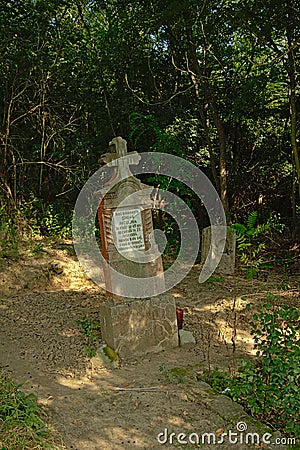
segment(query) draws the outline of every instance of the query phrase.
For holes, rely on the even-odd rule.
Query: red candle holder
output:
[[[179,308],[176,308],[177,324],[179,330],[182,329],[183,321],[183,309]]]

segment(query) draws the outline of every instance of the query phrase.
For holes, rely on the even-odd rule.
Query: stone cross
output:
[[[106,184],[108,185],[112,182],[117,183],[129,177],[132,177],[133,175],[130,170],[130,165],[138,165],[141,158],[139,154],[135,151],[127,153],[127,141],[119,137],[114,138],[109,144],[112,152],[103,154],[99,160],[99,163],[106,164],[110,167],[114,168],[114,173],[110,180]],[[129,156],[128,158],[121,160],[123,159],[119,159],[125,156]]]
[[[150,351],[156,351],[178,346],[178,335],[175,300],[170,294],[164,294],[165,286],[162,260],[153,236],[152,204],[150,195],[153,188],[144,184],[131,173],[130,165],[138,165],[141,157],[137,152],[127,152],[126,141],[120,137],[116,137],[109,143],[111,152],[102,155],[99,162],[113,168],[112,176],[103,189],[97,193],[100,198],[98,213],[102,245],[102,252],[105,260],[104,273],[108,302],[100,307],[100,319],[102,339],[123,357],[135,354],[143,354]]]
[[[164,279],[162,261],[158,248],[153,238],[152,203],[150,196],[153,188],[144,184],[131,173],[130,166],[139,164],[141,157],[136,151],[127,153],[127,142],[120,137],[116,137],[110,143],[111,152],[102,155],[99,162],[113,168],[114,172],[109,181],[105,183],[105,188],[97,193],[101,200],[99,205],[98,214],[101,235],[103,256],[108,263],[104,270],[107,295],[111,296],[110,292],[122,296],[135,297],[135,292],[140,292],[140,288],[147,285],[142,280],[138,282],[140,278],[151,279],[153,283],[153,289],[160,293],[164,287]],[[128,278],[119,277],[116,273],[124,274]]]

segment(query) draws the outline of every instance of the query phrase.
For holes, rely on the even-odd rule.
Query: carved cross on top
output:
[[[114,167],[114,173],[112,177],[107,184],[110,184],[113,180],[114,184],[129,177],[132,177],[133,175],[130,169],[130,165],[138,165],[141,158],[139,154],[135,151],[127,153],[127,141],[120,137],[117,137],[112,139],[112,140],[109,144],[111,151],[112,152],[103,154],[99,160],[99,163],[106,164],[110,167]],[[125,156],[128,158],[120,159]]]

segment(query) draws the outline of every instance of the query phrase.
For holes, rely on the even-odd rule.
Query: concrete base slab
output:
[[[193,346],[196,342],[192,332],[186,330],[180,329],[179,332],[179,340],[180,346],[189,345]]]
[[[129,299],[122,301],[112,301],[100,307],[100,321],[102,337],[106,344],[116,351],[122,358],[141,355],[150,352],[157,352],[167,348],[173,348],[178,346],[178,334],[175,299],[169,294],[163,294],[157,297],[142,299]]]

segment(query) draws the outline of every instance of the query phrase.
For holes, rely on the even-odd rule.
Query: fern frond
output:
[[[271,227],[271,225],[267,222],[264,224],[258,225],[255,230],[254,237],[256,237],[260,235],[261,234],[266,234],[267,232]]]
[[[235,231],[237,236],[241,236],[245,234],[247,230],[247,229],[243,224],[237,223],[235,223],[231,225],[231,228]]]
[[[257,220],[258,212],[256,211],[252,211],[249,215],[247,219],[247,226],[248,230],[252,230],[256,227],[255,226]]]

